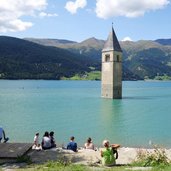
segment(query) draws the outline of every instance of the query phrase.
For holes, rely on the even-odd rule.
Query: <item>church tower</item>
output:
[[[104,47],[102,51],[102,80],[101,85],[102,97],[104,98],[117,99],[121,99],[122,97],[122,50],[119,43],[113,28],[113,26],[112,25],[112,30],[109,34],[107,41],[105,43]]]

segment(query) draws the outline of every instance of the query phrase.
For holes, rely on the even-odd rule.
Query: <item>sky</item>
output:
[[[80,42],[86,39],[93,37],[99,39],[106,40],[109,33],[111,31],[112,23],[119,40],[130,40],[134,41],[143,40],[153,40],[161,38],[171,38],[171,0],[0,0],[0,35],[22,38],[41,38],[64,39]]]

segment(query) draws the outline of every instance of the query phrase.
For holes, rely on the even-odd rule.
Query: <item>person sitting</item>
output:
[[[56,145],[54,137],[54,132],[52,130],[49,135],[51,136],[49,136],[51,140],[51,145],[52,149],[54,147],[56,147]]]
[[[102,165],[107,166],[112,166],[116,164],[116,158],[114,157],[114,149],[116,150],[116,146],[115,148],[110,146],[110,144],[108,140],[104,140],[103,142],[103,146],[105,147],[102,151],[101,149],[102,164]],[[118,154],[116,154],[116,157],[118,157]],[[116,152],[118,151],[115,151]]]
[[[91,139],[90,136],[87,140],[87,141],[84,146],[86,148],[84,149],[89,149],[94,150],[94,144],[93,144]]]
[[[4,129],[0,126],[0,144],[1,142],[3,137],[4,139],[4,143],[6,143],[9,139],[10,138],[6,137]]]
[[[51,139],[49,137],[49,133],[46,131],[43,137],[42,142],[42,149],[47,150],[45,149],[50,149],[51,147]]]
[[[39,133],[36,133],[34,137],[34,145],[37,146],[38,146],[39,142]]]
[[[33,149],[38,150],[42,150],[42,148],[40,144],[39,143],[39,133],[36,133],[34,137],[34,142],[32,148]]]
[[[70,141],[67,146],[68,151],[69,150],[73,150],[71,151],[77,152],[77,144],[78,143],[74,142],[75,137],[73,135],[70,139]]]

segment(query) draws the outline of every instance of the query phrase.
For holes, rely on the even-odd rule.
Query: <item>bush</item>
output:
[[[165,149],[157,147],[158,146],[154,146],[154,150],[149,150],[143,151],[145,150],[139,150],[137,154],[137,158],[136,161],[134,161],[133,165],[144,166],[142,167],[151,166],[167,166],[171,163],[170,162],[166,154]]]

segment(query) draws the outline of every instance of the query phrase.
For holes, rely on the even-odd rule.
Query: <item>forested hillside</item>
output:
[[[66,77],[70,77],[78,73],[82,73],[91,71],[90,67],[97,67],[97,62],[90,58],[82,56],[78,54],[74,54],[69,51],[60,48],[43,46],[35,43],[20,39],[10,37],[0,36],[0,78],[7,79],[59,79],[64,76]]]
[[[99,40],[95,38],[90,38],[79,43],[74,41],[54,39],[28,39],[21,39],[10,37],[0,36],[0,79],[56,79],[69,78],[77,75],[86,79],[86,76],[94,72],[95,74],[99,73],[99,76],[92,79],[100,79],[100,75],[101,65],[101,52],[104,45],[105,40]],[[123,52],[123,80],[155,79],[164,79],[162,78],[171,79],[171,50],[170,39],[160,39],[155,41],[142,41],[134,42],[128,41],[124,42],[120,42]]]

